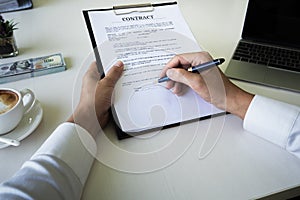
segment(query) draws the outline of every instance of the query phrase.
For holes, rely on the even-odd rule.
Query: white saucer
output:
[[[3,137],[13,139],[20,141],[27,137],[28,136],[37,128],[41,121],[43,116],[43,110],[39,101],[37,100],[35,100],[35,102],[31,110],[27,113],[24,116],[19,124],[15,129],[8,133],[3,135],[0,135],[0,137]],[[10,145],[0,142],[0,149],[10,146]]]

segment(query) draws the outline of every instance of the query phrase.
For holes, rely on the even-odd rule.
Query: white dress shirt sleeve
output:
[[[94,140],[86,130],[75,124],[71,123],[64,123],[57,128],[32,157],[29,161],[25,162],[21,169],[10,179],[0,185],[0,199],[41,199],[45,200],[50,199],[80,199],[84,184],[87,178],[92,164],[94,160],[94,156],[96,152],[96,144]]]
[[[253,99],[247,111],[244,121],[244,129],[269,141],[285,149],[299,158],[300,158],[300,107],[292,105],[268,98],[256,95]]]
[[[49,155],[54,156],[59,159],[65,162],[75,172],[82,184],[84,184],[87,178],[89,170],[92,164],[96,153],[97,147],[95,141],[87,131],[81,127],[73,123],[65,123],[57,127],[57,128],[50,136],[47,140],[40,148],[32,157],[32,159],[40,155]]]

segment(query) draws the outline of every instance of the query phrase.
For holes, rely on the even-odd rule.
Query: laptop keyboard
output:
[[[265,65],[272,67],[278,68],[300,72],[300,51],[296,51],[278,48],[274,47],[270,47],[257,44],[250,43],[240,42],[233,56],[233,59],[247,62],[260,64]]]

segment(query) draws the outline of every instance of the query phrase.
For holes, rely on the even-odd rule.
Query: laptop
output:
[[[300,23],[299,0],[249,0],[242,32],[242,36],[228,65],[225,73],[229,78],[239,80],[280,88],[297,92],[300,92]]]

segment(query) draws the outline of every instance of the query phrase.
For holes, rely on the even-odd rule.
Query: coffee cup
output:
[[[24,115],[30,111],[35,101],[35,96],[33,92],[29,89],[24,89],[20,91],[14,89],[8,88],[0,88],[0,135],[5,134],[13,130],[13,129],[17,127]]]

